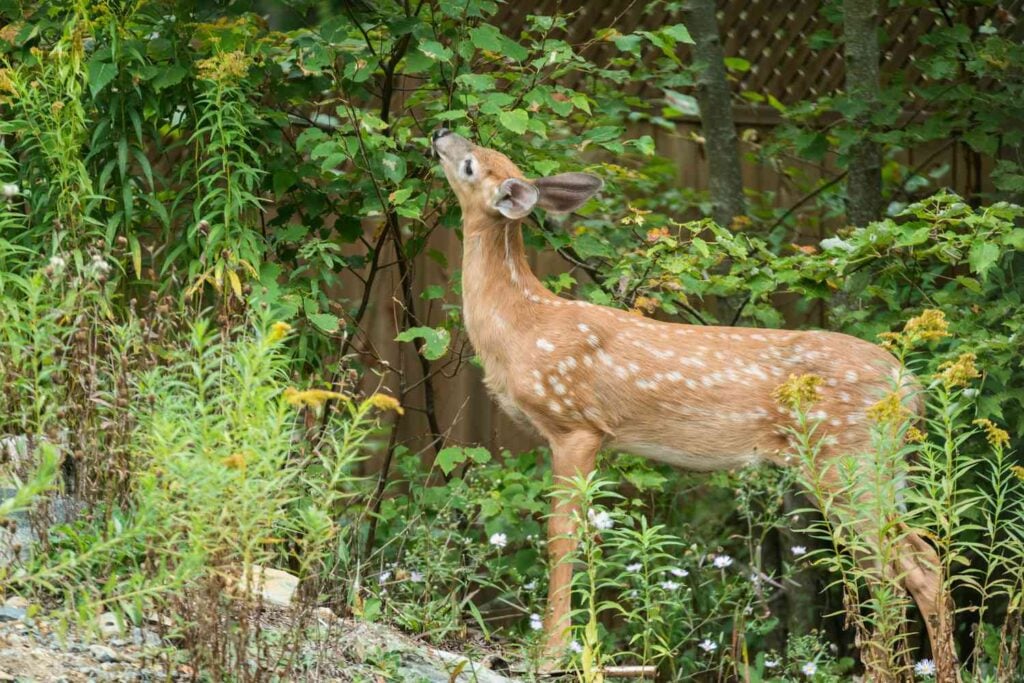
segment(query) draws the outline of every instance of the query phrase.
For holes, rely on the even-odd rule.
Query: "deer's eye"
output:
[[[473,168],[472,159],[466,159],[464,163],[464,174],[467,176],[473,176]]]

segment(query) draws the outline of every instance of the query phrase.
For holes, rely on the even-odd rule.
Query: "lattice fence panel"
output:
[[[833,94],[842,89],[845,75],[840,38],[842,19],[819,0],[798,0],[784,3],[777,0],[719,0],[718,18],[725,56],[748,59],[752,67],[733,81],[735,90],[769,94],[786,104]],[[535,3],[508,2],[499,10],[498,21],[510,35],[519,35],[528,14],[545,15],[561,14],[570,18],[564,38],[581,49],[587,57],[599,64],[614,58],[615,45],[606,41],[590,41],[596,29],[614,27],[623,34],[640,28],[653,29],[663,25],[684,22],[680,10],[669,11],[667,3],[646,3],[633,0],[610,0],[599,2],[580,0],[543,0]],[[938,3],[910,3],[883,11],[882,77],[897,75],[911,88],[928,80],[914,65],[930,51],[920,39],[945,20]],[[1013,0],[995,6],[969,8],[965,17],[969,25],[980,26],[987,20],[999,21],[1001,11],[1018,18],[1017,28],[1024,33],[1024,0]],[[634,94],[657,95],[646,82],[634,82],[629,86]],[[689,61],[689,49],[681,46],[680,55]],[[573,87],[581,85],[568,79],[564,84]]]

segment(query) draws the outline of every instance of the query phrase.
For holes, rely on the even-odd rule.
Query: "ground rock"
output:
[[[281,607],[289,607],[299,583],[298,577],[285,571],[254,564],[245,569],[241,582],[241,588],[243,592],[253,592],[259,594],[264,602]],[[248,585],[250,576],[255,583],[255,589],[250,591]]]

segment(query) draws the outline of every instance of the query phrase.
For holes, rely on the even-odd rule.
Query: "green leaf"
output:
[[[95,56],[88,62],[87,75],[90,90],[94,99],[102,89],[113,80],[117,73],[117,67],[112,63],[101,61]]]
[[[394,341],[409,342],[417,338],[423,339],[424,343],[420,350],[423,356],[429,360],[436,360],[442,357],[447,351],[450,341],[450,334],[446,328],[414,327],[400,333]]]
[[[466,461],[467,455],[464,448],[458,447],[446,447],[439,452],[435,459],[435,463],[442,471],[446,476],[451,474],[454,469]]]
[[[450,61],[453,53],[449,48],[436,41],[429,40],[423,42],[418,45],[418,50],[430,59],[434,61],[441,61],[446,62]]]
[[[748,60],[740,57],[725,57],[723,61],[726,67],[731,70],[743,72],[749,71],[751,64]]]
[[[473,45],[479,49],[501,54],[510,59],[521,62],[527,58],[529,54],[528,50],[517,42],[503,35],[496,26],[489,24],[484,24],[470,31],[470,38]]]
[[[677,24],[661,29],[660,33],[670,37],[677,42],[691,44],[695,44],[687,28],[682,24]]]
[[[998,245],[990,242],[979,241],[974,243],[970,250],[968,260],[972,271],[976,273],[984,280],[987,272],[997,261],[1000,255],[1000,250]]]
[[[335,332],[339,329],[340,323],[339,318],[331,314],[325,313],[314,313],[307,314],[307,318],[312,322],[315,327],[324,332],[330,334]]]
[[[159,72],[151,81],[153,88],[158,91],[176,85],[182,81],[188,72],[185,68],[176,64],[160,68]]]
[[[516,134],[522,134],[526,132],[529,121],[529,115],[524,109],[515,109],[510,111],[504,111],[499,114],[499,122],[510,131]]]

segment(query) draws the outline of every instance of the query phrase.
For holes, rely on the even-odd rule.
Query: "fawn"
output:
[[[790,374],[814,373],[823,379],[815,416],[828,439],[817,461],[825,464],[838,453],[864,453],[872,447],[867,409],[891,388],[899,364],[886,350],[862,340],[838,333],[699,326],[661,322],[612,308],[561,298],[548,291],[530,270],[525,258],[520,222],[537,207],[556,213],[573,212],[604,187],[600,178],[586,173],[567,173],[530,180],[503,153],[478,146],[443,127],[432,134],[432,147],[461,206],[463,222],[463,313],[470,340],[482,362],[489,391],[507,412],[530,423],[550,444],[556,481],[592,472],[598,450],[607,446],[691,470],[727,469],[765,461],[786,467],[788,413],[772,396]],[[955,670],[955,653],[943,599],[936,552],[912,531],[901,540],[899,573],[924,617],[939,670]],[[545,626],[548,656],[559,657],[568,641],[572,564],[561,560],[572,551],[578,502],[556,500],[548,524],[550,579]]]

